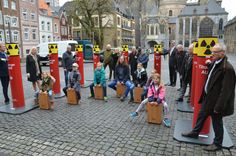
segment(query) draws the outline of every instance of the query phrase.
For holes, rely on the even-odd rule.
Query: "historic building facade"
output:
[[[228,22],[224,28],[224,35],[225,43],[227,47],[227,52],[236,53],[236,36],[235,38],[236,34],[236,17],[233,18],[233,19]]]
[[[39,37],[38,18],[38,0],[20,0],[20,20],[22,33],[22,40],[23,54],[24,58],[30,51],[30,50],[33,46],[37,46],[39,43]]]
[[[19,43],[21,50],[21,57],[25,56],[24,55],[22,52],[21,32],[20,20],[19,16],[20,18],[20,8],[19,1],[13,0],[1,0],[0,3],[0,40],[1,42],[10,43],[10,42],[15,43]]]
[[[191,4],[184,7],[178,18],[176,26],[176,40],[177,42],[185,45],[185,47],[189,46],[189,45],[192,41],[196,40],[200,37],[212,36],[216,36],[219,38],[219,42],[223,42],[224,40],[224,26],[226,26],[228,13],[221,7],[221,1],[212,0],[206,1],[206,0],[202,2],[200,0],[200,6],[197,2],[197,4]]]

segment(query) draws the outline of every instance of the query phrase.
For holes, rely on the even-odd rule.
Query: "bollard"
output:
[[[161,74],[161,54],[163,49],[161,44],[156,44],[158,45],[154,45],[154,68],[157,72],[157,73]]]
[[[84,68],[83,53],[83,45],[77,45],[76,48],[76,62],[79,66],[79,69],[78,69],[80,73],[81,77],[80,83],[82,87],[83,85],[84,87],[85,82],[84,81]]]
[[[100,62],[100,50],[98,45],[95,45],[93,48],[93,60],[94,72],[96,68],[97,67],[97,63]]]
[[[49,54],[50,69],[50,73],[56,80],[56,81],[53,86],[53,91],[55,95],[55,97],[61,93],[60,86],[60,77],[59,73],[58,58],[58,48],[57,44],[48,44]]]
[[[202,93],[203,88],[208,74],[208,68],[206,64],[205,65],[206,60],[211,58],[211,49],[217,42],[218,44],[218,38],[214,37],[211,37],[207,38],[199,38],[198,42],[197,53],[197,63],[198,67],[196,69],[195,89],[194,98],[194,112],[192,126],[193,127],[195,126],[199,112],[201,108],[201,105],[198,101]],[[205,122],[201,132],[199,133],[205,135],[209,133],[210,129],[211,122],[211,118],[209,116],[208,118]]]
[[[10,84],[11,88],[12,98],[13,108],[25,107],[24,93],[23,89],[22,76],[20,62],[19,49],[19,45],[14,43],[8,43],[10,44],[6,44],[7,52],[8,56],[9,54],[8,67],[10,80]]]

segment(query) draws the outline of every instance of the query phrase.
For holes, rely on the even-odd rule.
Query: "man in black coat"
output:
[[[176,59],[177,69],[178,74],[179,72],[180,84],[180,88],[177,90],[181,91],[182,87],[182,83],[183,79],[182,81],[183,75],[181,74],[184,74],[180,71],[182,71],[183,64],[186,53],[186,51],[184,51],[184,46],[180,44],[176,46],[177,50],[176,57],[177,61]]]
[[[73,55],[71,51],[71,46],[69,45],[68,44],[67,51],[63,53],[62,60],[62,65],[64,69],[65,82],[65,86],[69,85],[68,84],[68,76],[69,72],[73,71],[72,70],[72,64],[74,63],[74,59]]]
[[[194,138],[198,138],[198,136],[204,124],[204,123],[208,116],[211,116],[212,120],[213,127],[215,134],[215,136],[213,144],[206,147],[205,150],[210,151],[216,151],[222,149],[223,136],[224,134],[223,121],[222,117],[232,115],[234,112],[235,85],[236,77],[235,72],[233,66],[229,63],[225,54],[226,50],[226,46],[223,44],[217,44],[212,48],[213,58],[213,62],[209,64],[209,73],[205,84],[203,88],[202,94],[199,101],[202,104],[200,112],[199,112],[196,124],[192,131],[187,133],[182,133],[182,136]]]
[[[189,85],[190,89],[189,90],[189,96],[191,92],[192,70],[192,65],[193,53],[193,49],[194,45],[192,43],[189,47],[188,53],[186,53],[182,63],[182,67],[180,69],[180,75],[182,75],[182,87],[179,98],[176,101],[182,102],[188,85]],[[187,102],[189,103],[190,101],[190,95]]]
[[[176,84],[177,74],[176,69],[177,71],[176,66],[177,68],[176,64],[177,60],[176,61],[176,56],[177,50],[175,45],[175,41],[172,41],[171,44],[169,52],[169,72],[170,84],[167,85],[172,86],[174,87]]]
[[[3,93],[5,100],[4,102],[7,104],[8,104],[10,100],[8,96],[8,92],[9,80],[8,63],[8,59],[7,55],[5,51],[6,51],[6,48],[4,43],[0,43],[0,77],[3,90]]]
[[[129,64],[130,66],[132,79],[134,79],[134,73],[137,69],[137,63],[138,55],[137,51],[135,47],[132,47],[132,51],[129,55]]]

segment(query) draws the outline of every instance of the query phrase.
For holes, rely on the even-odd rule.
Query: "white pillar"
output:
[[[197,38],[199,38],[200,28],[200,22],[201,21],[197,20]]]
[[[185,31],[186,25],[185,27],[186,22],[184,17],[183,19],[183,45],[185,45]]]
[[[190,17],[190,26],[189,37],[189,41],[191,44],[192,40],[192,17]]]

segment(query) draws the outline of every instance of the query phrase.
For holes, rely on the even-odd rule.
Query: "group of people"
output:
[[[135,117],[139,115],[140,111],[148,102],[151,104],[163,104],[164,110],[164,124],[169,127],[171,124],[168,105],[165,98],[166,90],[160,79],[160,75],[153,69],[149,78],[146,70],[148,62],[148,56],[143,50],[139,49],[138,51],[133,47],[127,63],[125,57],[117,50],[112,51],[110,45],[107,45],[106,51],[104,54],[104,62],[97,62],[97,67],[94,72],[94,79],[90,86],[90,98],[94,97],[94,86],[101,86],[103,89],[104,101],[107,101],[106,80],[105,73],[105,69],[108,65],[110,69],[109,80],[111,80],[112,74],[114,79],[107,85],[114,90],[117,90],[117,85],[121,84],[126,86],[125,94],[120,97],[120,101],[124,101],[130,93],[130,102],[133,102],[133,89],[136,87],[143,87],[143,92],[141,97],[142,101],[136,111],[130,114],[131,117]],[[215,137],[212,145],[207,146],[206,150],[211,151],[221,150],[222,146],[224,130],[223,125],[223,117],[234,114],[234,108],[235,86],[236,78],[234,69],[227,59],[226,54],[226,46],[220,43],[215,45],[212,50],[213,57],[212,61],[206,61],[206,63],[209,68],[208,76],[203,88],[202,94],[198,102],[202,104],[197,120],[196,124],[192,131],[185,133],[181,133],[183,137],[197,138],[208,116],[211,116]],[[179,73],[180,81],[180,95],[177,101],[182,101],[188,84],[191,88],[193,50],[193,43],[189,47],[188,52],[184,50],[183,45],[175,45],[175,42],[171,42],[171,47],[167,53],[169,56],[169,69],[170,83],[166,85],[174,87],[176,86],[177,72]],[[52,88],[53,84],[56,80],[47,72],[42,72],[39,61],[36,48],[32,48],[30,53],[26,59],[26,66],[27,78],[31,83],[37,98],[39,91],[48,92],[53,106],[53,97]],[[80,91],[80,74],[78,70],[78,65],[75,61],[69,45],[67,50],[63,55],[62,59],[65,77],[65,82],[66,86],[62,90],[66,93],[67,88],[74,88],[79,99],[81,98]],[[7,94],[9,82],[8,63],[8,57],[6,54],[6,49],[4,44],[0,42],[0,77],[3,88],[3,92],[6,105],[10,100]]]

